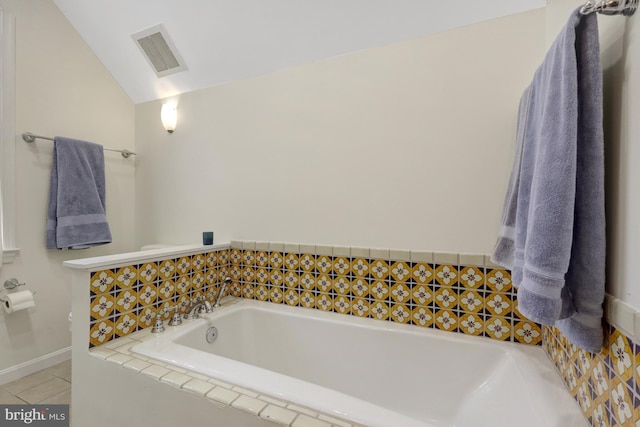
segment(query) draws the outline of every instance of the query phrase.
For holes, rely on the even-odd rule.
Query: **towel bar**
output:
[[[595,12],[605,15],[617,15],[632,16],[638,7],[639,0],[603,0],[597,3],[591,1],[587,1],[580,11],[581,14],[586,15]]]
[[[54,139],[50,137],[42,136],[34,134],[30,132],[24,132],[22,135],[23,140],[28,143],[33,143],[37,139],[41,139],[53,141]],[[125,158],[132,156],[137,154],[128,150],[122,150],[114,149],[103,147],[103,149],[107,151],[118,152]]]

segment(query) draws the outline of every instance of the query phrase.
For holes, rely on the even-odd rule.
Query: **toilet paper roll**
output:
[[[4,295],[3,297],[6,301],[3,305],[6,312],[9,313],[35,306],[35,303],[32,291],[20,291]]]

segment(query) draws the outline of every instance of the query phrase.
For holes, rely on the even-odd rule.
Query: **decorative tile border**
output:
[[[218,249],[213,251],[151,261],[92,272],[90,278],[90,331],[89,344],[90,348],[104,344],[114,339],[127,336],[137,331],[153,326],[157,314],[161,311],[163,320],[168,320],[171,313],[164,309],[174,307],[183,314],[192,298],[204,297],[213,303],[219,291],[219,285],[229,273],[229,249]]]
[[[334,426],[353,427],[363,427],[328,415],[243,388],[187,370],[170,365],[158,360],[139,355],[129,351],[132,347],[151,337],[149,328],[130,334],[126,337],[116,339],[107,344],[91,349],[89,353],[93,356],[121,366],[141,375],[145,375],[156,380],[160,383],[180,389],[205,399],[233,407],[277,424],[292,427],[330,427]]]
[[[482,255],[383,250],[363,248],[299,245],[260,242],[231,242],[229,273],[232,280],[231,294],[240,297],[402,323],[454,332],[534,345],[541,345],[542,331],[541,326],[526,319],[519,313],[509,271],[493,265]]]
[[[165,321],[171,314],[162,310],[174,305],[182,314],[193,297],[204,297],[213,302],[225,277],[232,277],[232,283],[228,292],[234,296],[407,324],[484,337],[539,346],[542,340],[541,326],[524,318],[517,309],[517,302],[509,271],[493,265],[483,255],[306,245],[260,242],[232,242],[229,248],[94,271],[90,277],[91,307],[89,347],[94,347],[152,326],[158,312]]]
[[[576,400],[592,426],[597,427],[640,426],[640,346],[611,325],[605,324],[606,344],[601,353],[595,354],[587,352],[568,342],[565,336],[555,327],[543,327],[543,347],[553,362],[571,394]]]

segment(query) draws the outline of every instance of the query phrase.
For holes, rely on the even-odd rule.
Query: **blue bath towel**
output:
[[[48,249],[82,249],[112,242],[112,237],[105,213],[105,179],[103,146],[88,142],[55,136],[49,198],[46,243]]]
[[[516,154],[504,207],[500,233],[492,258],[494,262],[512,270],[514,285],[518,287],[519,311],[530,320],[548,325],[556,325],[573,344],[592,352],[600,352],[604,335],[601,324],[605,285],[604,150],[602,123],[602,81],[597,20],[595,14],[584,16],[576,9],[554,43],[520,101]]]

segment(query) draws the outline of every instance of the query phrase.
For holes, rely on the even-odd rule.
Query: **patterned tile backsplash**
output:
[[[232,242],[231,247],[190,255],[110,268],[90,273],[90,301],[91,307],[89,347],[95,347],[152,326],[158,312],[165,321],[170,317],[171,306],[183,313],[192,298],[203,297],[213,302],[224,277],[233,278],[228,293],[235,296],[405,324],[533,345],[542,345],[593,427],[640,427],[640,346],[609,324],[605,324],[606,345],[600,354],[589,353],[569,343],[557,328],[538,325],[524,318],[518,310],[515,289],[512,285],[510,271],[492,265],[485,256],[321,246],[291,245],[248,242]]]
[[[269,244],[246,242],[234,242],[231,248],[95,271],[90,277],[91,309],[89,346],[94,347],[153,325],[158,312],[164,320],[169,319],[171,306],[183,313],[192,298],[203,297],[211,301],[216,298],[221,281],[229,275],[233,280],[228,293],[234,296],[407,324],[539,346],[542,340],[541,326],[524,318],[518,311],[509,271],[485,263],[485,256],[361,249],[340,247]]]
[[[640,346],[610,325],[605,324],[606,344],[601,352],[597,354],[587,352],[568,342],[562,333],[555,327],[543,327],[543,346],[565,382],[569,391],[579,404],[585,416],[594,427],[640,427]]]

